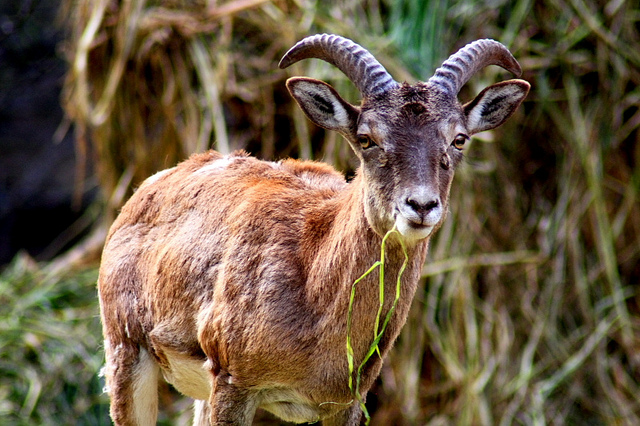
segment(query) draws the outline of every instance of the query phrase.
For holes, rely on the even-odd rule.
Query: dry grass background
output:
[[[347,172],[355,165],[348,148],[337,135],[312,127],[287,95],[283,83],[288,75],[305,75],[329,81],[348,99],[356,103],[359,94],[339,71],[320,61],[304,61],[286,72],[276,69],[280,56],[301,37],[322,31],[348,36],[372,51],[398,81],[426,79],[451,52],[472,40],[489,36],[507,44],[522,65],[533,90],[517,114],[501,129],[475,137],[452,188],[450,217],[432,242],[423,285],[414,302],[410,318],[369,400],[372,424],[487,425],[640,425],[640,62],[640,8],[635,2],[586,0],[494,1],[342,0],[330,3],[301,0],[161,1],[68,0],[62,10],[70,33],[64,48],[70,62],[63,103],[75,127],[80,155],[95,163],[104,198],[101,232],[136,185],[148,176],[210,146],[222,151],[244,148],[262,158],[300,157],[322,159]],[[0,278],[0,297],[2,318],[23,318],[19,324],[7,320],[0,347],[0,370],[13,378],[14,387],[0,383],[0,417],[21,424],[56,424],[58,419],[78,418],[78,424],[107,424],[106,401],[95,374],[100,361],[97,310],[94,294],[95,269],[75,275],[31,266],[19,259]],[[493,67],[475,76],[460,95],[467,100],[489,83],[507,76]],[[178,424],[187,420],[186,404],[167,391],[165,405],[172,407],[163,424]],[[78,373],[71,375],[49,365],[63,362]],[[55,362],[39,353],[48,347],[58,356]],[[64,324],[69,330],[51,330],[51,323]]]

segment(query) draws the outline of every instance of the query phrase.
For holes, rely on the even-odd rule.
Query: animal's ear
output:
[[[472,134],[491,129],[499,126],[507,120],[515,111],[528,94],[530,88],[530,84],[523,80],[515,79],[494,84],[484,89],[475,99],[464,105],[464,111],[467,121],[467,130]]]
[[[359,109],[344,100],[331,86],[324,82],[314,79],[302,77],[295,77],[287,80],[286,84],[289,91],[298,104],[310,120],[317,125],[326,129],[337,131],[350,139],[354,139],[356,131]]]

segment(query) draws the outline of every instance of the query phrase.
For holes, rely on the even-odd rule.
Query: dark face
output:
[[[382,234],[395,226],[408,242],[416,242],[431,235],[443,223],[448,207],[449,192],[455,169],[462,159],[462,147],[469,137],[465,128],[462,109],[458,103],[423,85],[410,86],[406,85],[384,95],[384,99],[379,99],[363,105],[357,127],[357,137],[353,147],[362,160],[364,174],[367,182],[365,210],[368,219],[376,231]]]
[[[364,186],[364,209],[368,222],[378,234],[383,235],[395,227],[404,237],[405,241],[411,244],[427,238],[442,224],[448,208],[449,192],[455,168],[461,161],[463,148],[470,135],[497,127],[510,117],[526,96],[530,87],[526,81],[510,80],[494,84],[484,89],[470,102],[462,106],[450,86],[455,84],[440,75],[438,79],[413,85],[392,83],[382,91],[365,96],[361,106],[357,107],[347,102],[329,85],[318,80],[300,77],[288,79],[287,87],[302,109],[313,122],[322,127],[339,132],[347,139],[361,161]]]
[[[304,58],[318,58],[337,66],[356,86],[364,98],[360,108],[348,103],[328,84],[318,80],[300,77],[288,79],[287,87],[307,116],[319,126],[339,132],[347,139],[362,162],[366,215],[370,224],[380,235],[395,227],[409,241],[418,241],[431,235],[441,224],[447,211],[450,186],[455,168],[461,160],[461,150],[470,135],[497,127],[510,117],[527,95],[531,85],[523,80],[508,80],[488,86],[470,102],[461,107],[457,100],[458,92],[471,76],[488,65],[498,65],[516,75],[521,75],[521,67],[505,46],[494,40],[478,40],[467,45],[446,60],[426,83],[420,82],[413,86],[397,83],[378,61],[365,48],[341,36],[323,34],[305,38],[286,53],[279,65],[282,69]]]

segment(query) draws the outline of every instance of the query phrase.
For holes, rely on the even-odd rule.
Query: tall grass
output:
[[[72,27],[66,47],[71,63],[64,104],[77,129],[80,153],[91,144],[97,156],[107,218],[112,217],[134,186],[154,171],[172,165],[192,152],[212,146],[222,150],[244,148],[264,158],[292,156],[324,159],[347,171],[354,166],[348,147],[333,134],[310,126],[284,90],[285,73],[275,68],[279,58],[295,41],[313,32],[337,32],[369,48],[398,80],[426,79],[448,54],[475,38],[492,37],[507,44],[524,67],[524,78],[532,83],[532,92],[517,114],[501,129],[475,137],[452,187],[449,218],[434,239],[410,318],[367,403],[373,424],[541,425],[546,424],[640,425],[640,320],[640,197],[640,60],[639,9],[633,2],[583,0],[422,2],[369,0],[332,2],[278,1],[183,2],[83,0],[66,4]],[[16,264],[0,278],[2,323],[0,413],[10,423],[56,424],[72,417],[84,425],[107,420],[97,374],[102,356],[93,285],[96,271],[50,279]],[[339,71],[320,61],[303,61],[287,73],[319,77],[333,84],[346,98],[356,103],[360,95]],[[488,84],[506,76],[494,66],[476,75],[460,93],[467,100]]]
[[[78,272],[68,276],[48,276],[26,257],[18,257],[0,276],[0,424],[13,425],[49,425],[72,424],[95,425],[104,424],[108,414],[107,398],[102,393],[102,385],[97,374],[103,362],[101,329],[97,311],[95,284],[97,274],[95,269]]]
[[[532,94],[522,109],[503,130],[476,138],[468,154],[468,162],[457,175],[452,194],[450,218],[431,246],[431,262],[425,266],[426,286],[389,364],[382,386],[385,396],[404,405],[404,413],[378,411],[379,419],[401,417],[416,424],[635,424],[640,423],[638,337],[640,222],[631,212],[638,209],[639,112],[637,50],[640,40],[637,32],[638,10],[626,3],[610,3],[603,11],[596,3],[551,1],[539,3],[519,1],[497,10],[488,4],[460,5],[454,9],[465,40],[490,36],[508,43],[525,68],[525,78],[533,84]]]

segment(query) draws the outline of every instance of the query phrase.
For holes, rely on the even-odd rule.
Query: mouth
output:
[[[417,223],[413,221],[409,220],[407,220],[407,223],[410,228],[418,231],[420,230],[429,229],[433,227],[430,225],[423,224]]]
[[[405,239],[416,242],[430,236],[434,228],[434,225],[417,222],[408,218],[398,210],[396,210],[395,219],[396,228]]]

